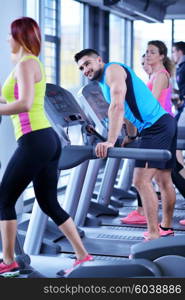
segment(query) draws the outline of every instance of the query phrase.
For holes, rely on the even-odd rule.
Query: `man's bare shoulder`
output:
[[[125,79],[126,77],[127,76],[123,66],[120,65],[115,63],[111,63],[107,68],[106,73],[109,77],[110,74],[115,74],[119,76],[122,75],[123,75]]]

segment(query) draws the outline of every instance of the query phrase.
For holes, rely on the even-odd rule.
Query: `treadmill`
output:
[[[129,197],[126,199],[124,199],[124,207],[119,209],[119,215],[115,216],[114,218],[106,213],[104,214],[100,212],[98,219],[102,225],[107,226],[113,226],[135,228],[146,228],[146,225],[134,224],[135,225],[121,223],[120,219],[127,215],[133,209],[137,206],[137,202],[134,197]],[[117,168],[115,160],[112,163],[108,161],[105,167],[104,177],[103,178],[98,196],[98,202],[107,205],[111,202],[110,199],[112,192],[110,186],[113,186],[116,176],[118,168],[119,162],[117,162]],[[94,110],[97,115],[99,108],[101,105],[101,99],[104,103],[103,97],[101,91],[95,83],[93,84],[89,84],[80,90],[79,94],[79,98],[78,102],[88,116],[92,110],[86,104],[87,101],[91,107],[93,106],[92,101],[93,103],[92,96],[100,100],[96,107],[97,101],[94,101]],[[176,203],[175,211],[174,216],[174,229],[177,230],[176,234],[184,234],[185,227],[179,224],[180,219],[184,218],[185,202],[182,196],[178,195]],[[134,167],[134,160],[129,159],[124,165],[120,176],[121,180],[125,183],[126,190],[131,187],[132,178]],[[178,132],[177,149],[181,150],[185,150],[185,141],[184,126],[185,112],[181,117],[178,128]],[[79,225],[82,220],[85,216],[85,212],[82,214],[80,207],[77,212],[79,211],[79,219],[75,219]],[[159,211],[159,215],[161,218],[161,211]],[[109,186],[105,183],[109,182]]]
[[[76,180],[72,175],[73,181],[71,186],[74,190],[71,189],[71,193],[76,201],[76,203],[71,202],[71,206],[73,209],[73,205],[77,206],[77,212],[75,218],[76,223],[84,232],[83,241],[87,249],[91,254],[103,257],[105,259],[116,258],[118,259],[128,257],[131,245],[142,241],[142,228],[137,229],[109,226],[97,226],[86,227],[84,223],[86,218],[79,219],[79,214],[80,210],[84,215],[88,214],[91,198],[93,191],[96,177],[99,169],[100,159],[88,161],[88,166],[86,174],[83,174],[84,179],[80,180],[83,184],[82,186],[78,186],[81,173],[75,167],[76,175]],[[46,216],[40,210],[36,202],[35,203],[29,224],[24,246],[26,253],[31,254],[39,254],[42,248],[43,252],[43,242],[46,244],[52,244],[56,246],[57,251],[61,251],[67,253],[73,253],[71,246],[61,233],[57,238],[53,233],[47,234],[48,221]],[[49,104],[46,108],[47,113],[51,120],[54,127],[61,130],[63,125],[63,120],[70,120],[68,115],[74,115],[74,107],[79,109],[79,111],[75,111],[75,118],[70,118],[71,119],[79,119],[83,124],[82,120],[87,121],[87,116],[84,116],[84,110],[80,108],[74,97],[69,92],[62,88],[51,84],[47,84],[46,97],[45,101]],[[169,159],[169,151],[153,150],[149,151],[145,154],[143,150],[137,149],[115,148],[116,152],[115,158],[116,156],[119,160],[122,157],[130,158],[149,159]],[[74,189],[74,182],[78,182],[76,186],[77,190]],[[80,111],[83,117],[84,118],[78,116]],[[81,167],[84,162],[82,162],[77,168]],[[71,161],[71,155],[69,157],[67,161]],[[97,174],[93,178],[93,171]],[[59,164],[59,168],[62,169],[62,164]],[[61,138],[63,135],[58,132]],[[73,107],[74,100],[76,105]],[[121,151],[122,155],[117,154]],[[45,248],[47,253],[48,248]],[[63,149],[63,154],[64,152],[65,146]],[[79,199],[76,198],[80,195]],[[69,109],[67,112],[67,106]],[[69,151],[65,152],[69,154]],[[77,194],[75,198],[75,193]]]

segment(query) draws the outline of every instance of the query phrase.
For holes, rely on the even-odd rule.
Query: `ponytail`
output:
[[[172,77],[174,73],[175,66],[171,59],[169,57],[165,57],[163,61],[163,63],[166,69],[170,75],[170,77]]]

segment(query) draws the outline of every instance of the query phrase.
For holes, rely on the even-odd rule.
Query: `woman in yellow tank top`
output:
[[[60,140],[47,119],[44,112],[44,100],[46,83],[45,78],[44,69],[38,58],[40,52],[41,42],[41,36],[39,27],[35,20],[27,17],[23,17],[12,22],[11,27],[11,34],[9,40],[12,57],[16,64],[14,69],[5,82],[2,88],[2,96],[0,99],[0,115],[10,115],[12,119],[18,146],[10,160],[3,176],[0,188],[0,222],[3,251],[3,261],[0,265],[0,274],[17,271],[19,266],[14,257],[14,253],[17,223],[16,218],[15,205],[18,198],[32,180],[37,200],[41,208],[57,225],[64,233],[69,240],[73,247],[76,255],[76,260],[74,265],[93,259],[87,252],[83,245],[72,219],[60,206],[57,199],[57,170],[58,162],[61,152]]]

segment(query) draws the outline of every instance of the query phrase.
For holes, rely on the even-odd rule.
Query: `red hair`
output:
[[[40,29],[37,23],[34,19],[27,17],[23,17],[13,21],[11,24],[11,34],[15,41],[19,43],[27,52],[30,52],[36,56],[38,56],[40,52],[41,48],[41,34]]]

